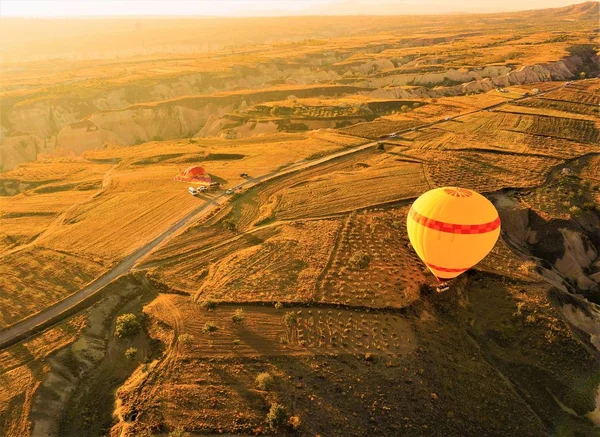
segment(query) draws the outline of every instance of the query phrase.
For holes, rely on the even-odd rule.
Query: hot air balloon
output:
[[[174,178],[178,181],[190,182],[194,182],[207,184],[211,184],[211,178],[206,172],[203,167],[198,166],[194,166],[188,168],[179,175]]]
[[[407,231],[412,246],[420,258],[440,282],[453,278],[466,271],[483,259],[493,248],[500,234],[500,220],[497,210],[490,201],[477,192],[467,189],[455,187],[443,187],[431,190],[421,195],[412,205],[407,218]]]

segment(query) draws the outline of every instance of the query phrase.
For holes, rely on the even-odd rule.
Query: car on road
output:
[[[243,178],[249,177],[248,173],[243,172],[242,174],[241,172],[239,176]]]
[[[190,194],[195,195],[197,194],[197,190],[195,188],[191,187],[189,187],[188,190]]]
[[[228,189],[226,192],[226,194],[230,195],[234,193],[234,190],[232,189]]]
[[[450,119],[450,117],[445,117],[444,119],[445,121],[449,121]]]
[[[393,133],[389,135],[390,138],[394,138],[398,137],[398,133]]]

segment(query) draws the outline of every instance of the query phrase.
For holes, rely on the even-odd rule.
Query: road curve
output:
[[[111,282],[121,276],[130,272],[135,264],[170,237],[228,200],[229,196],[223,193],[214,198],[195,209],[157,237],[125,258],[112,269],[93,281],[83,288],[50,307],[27,318],[5,329],[0,332],[0,350],[36,332],[37,328],[56,319],[62,314],[85,301]],[[345,149],[310,161],[305,160],[294,163],[284,168],[244,182],[239,186],[249,188],[274,178],[290,173],[303,170],[337,158],[361,151],[376,145],[378,141],[372,141],[367,143]],[[396,132],[400,134],[422,129],[478,112],[489,110],[511,102],[507,101],[445,119],[423,124],[417,127]],[[511,100],[516,101],[543,95],[560,88],[565,85],[561,85],[530,96],[524,96]],[[383,136],[380,140],[392,139],[388,136]]]

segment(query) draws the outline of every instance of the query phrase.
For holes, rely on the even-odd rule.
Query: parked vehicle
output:
[[[244,173],[246,172],[242,173],[241,172],[240,177],[241,177],[245,178],[249,176],[248,173]]]
[[[191,187],[189,187],[188,190],[190,194],[195,195],[197,194],[197,190],[195,188]]]
[[[198,192],[204,192],[208,191],[208,187],[204,186],[202,186],[198,188],[197,191]]]
[[[226,194],[230,195],[234,193],[233,189],[228,189],[226,192]]]

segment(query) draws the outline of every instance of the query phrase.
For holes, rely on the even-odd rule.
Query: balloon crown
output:
[[[450,195],[456,197],[468,197],[472,196],[472,191],[465,189],[457,187],[453,187],[455,188],[447,188],[443,191]]]

